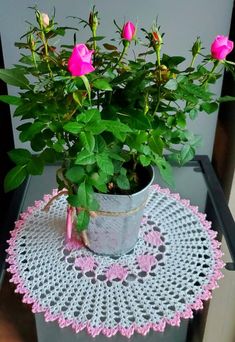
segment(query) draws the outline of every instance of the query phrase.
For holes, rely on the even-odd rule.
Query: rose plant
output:
[[[227,55],[233,48],[233,43],[223,36],[217,36],[211,46],[211,53],[202,55],[202,43],[198,37],[191,49],[192,57],[187,66],[179,67],[186,59],[181,56],[170,56],[162,52],[164,36],[154,24],[150,30],[137,30],[135,24],[129,21],[121,27],[114,21],[117,28],[116,43],[104,42],[104,37],[97,35],[99,20],[98,13],[94,8],[87,21],[79,19],[79,23],[89,28],[91,34],[86,42],[80,42],[78,29],[74,29],[74,44],[55,46],[54,42],[72,28],[58,26],[53,19],[35,9],[36,22],[15,46],[23,51],[19,63],[11,69],[0,69],[0,78],[9,84],[20,88],[19,96],[1,95],[1,100],[16,107],[14,116],[20,118],[23,123],[17,128],[21,142],[30,142],[32,152],[23,148],[18,148],[9,152],[9,156],[16,165],[7,175],[4,184],[7,192],[20,185],[28,175],[42,174],[46,163],[60,163],[56,176],[59,189],[67,189],[68,211],[67,226],[71,226],[71,215],[74,207],[79,208],[77,219],[77,231],[83,231],[88,225],[90,214],[98,209],[99,205],[93,196],[95,192],[119,194],[129,194],[138,190],[140,177],[137,171],[137,165],[147,166],[152,165],[156,166],[164,180],[168,183],[172,182],[171,160],[181,165],[193,158],[201,138],[187,129],[187,119],[194,120],[200,112],[212,113],[216,111],[220,102],[234,100],[229,96],[216,98],[210,89],[210,85],[215,83],[220,76],[224,67],[234,72],[234,63],[225,59]],[[135,44],[140,44],[143,50],[131,60],[128,56],[128,49]],[[140,40],[139,35],[141,31],[145,37]]]

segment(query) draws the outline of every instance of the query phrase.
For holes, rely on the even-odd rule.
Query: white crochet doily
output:
[[[71,326],[77,332],[86,329],[93,337],[100,333],[111,336],[119,332],[129,338],[135,331],[145,335],[149,330],[164,331],[166,324],[179,325],[180,319],[192,317],[192,310],[202,308],[202,301],[211,298],[211,290],[217,286],[217,281],[223,274],[219,271],[223,266],[219,244],[215,239],[216,233],[210,229],[210,224],[201,213],[186,200],[181,200],[178,194],[171,194],[169,190],[153,185],[151,189],[140,231],[139,239],[134,249],[129,253],[120,257],[99,256],[93,253],[78,242],[75,236],[69,243],[65,241],[66,198],[62,196],[52,204],[49,213],[41,210],[52,196],[46,195],[43,201],[36,201],[34,207],[29,207],[17,222],[9,243],[8,253],[9,271],[13,274],[12,280],[17,286],[16,291],[23,294],[23,301],[32,305],[32,312],[44,312],[46,321],[58,320],[60,327]]]

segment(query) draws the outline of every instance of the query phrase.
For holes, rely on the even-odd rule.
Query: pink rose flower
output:
[[[68,61],[68,69],[72,75],[73,76],[81,76],[89,73],[95,70],[95,69],[92,64],[92,55],[94,52],[93,50],[89,50],[86,46],[85,44],[77,44],[74,48],[70,57]]]
[[[131,41],[135,35],[136,29],[135,25],[131,22],[129,21],[125,23],[122,30],[122,35],[121,33],[122,38],[128,41]]]
[[[211,54],[214,59],[221,60],[225,59],[228,54],[233,50],[234,45],[233,41],[228,40],[228,37],[220,35],[218,35],[213,42],[211,46]]]

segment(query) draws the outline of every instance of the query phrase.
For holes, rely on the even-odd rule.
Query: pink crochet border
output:
[[[69,326],[71,326],[77,333],[85,329],[93,338],[101,333],[109,338],[119,332],[120,334],[129,338],[136,332],[142,335],[146,335],[149,331],[151,329],[158,332],[164,332],[167,323],[172,326],[179,326],[182,318],[187,319],[193,317],[193,310],[198,310],[203,308],[203,301],[212,298],[211,291],[218,287],[217,280],[223,277],[223,275],[220,271],[225,265],[221,258],[223,254],[219,248],[221,243],[214,239],[218,233],[211,229],[211,222],[206,220],[206,215],[198,212],[198,207],[191,205],[189,200],[181,199],[179,193],[171,193],[169,189],[164,189],[157,185],[151,186],[157,191],[174,199],[189,209],[198,217],[204,228],[207,232],[211,242],[215,263],[212,271],[212,275],[209,280],[208,284],[203,287],[203,292],[195,299],[194,303],[186,305],[185,311],[180,312],[176,312],[172,319],[167,319],[163,318],[159,323],[148,323],[143,326],[139,326],[134,323],[128,328],[118,325],[114,328],[109,329],[102,325],[98,327],[91,327],[89,321],[84,323],[80,323],[74,320],[65,319],[62,313],[56,314],[52,314],[48,308],[41,306],[35,297],[29,291],[26,287],[18,269],[16,260],[17,258],[15,246],[18,234],[24,222],[31,214],[36,209],[50,200],[53,196],[57,194],[57,190],[53,190],[52,195],[44,195],[43,201],[35,201],[34,206],[28,207],[26,211],[20,215],[20,219],[15,224],[15,229],[11,233],[11,238],[8,240],[9,246],[8,250],[7,248],[8,256],[6,260],[10,265],[7,271],[9,271],[12,275],[10,282],[12,282],[17,286],[15,292],[23,295],[22,299],[23,303],[32,304],[32,313],[39,313],[43,312],[45,317],[45,322],[54,321],[58,321],[59,326],[62,328]]]

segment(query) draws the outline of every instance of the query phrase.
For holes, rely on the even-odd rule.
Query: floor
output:
[[[15,286],[9,282],[10,275],[6,272],[4,276],[3,282],[0,288],[0,342],[37,342],[36,331],[34,316],[31,311],[29,306],[21,302],[22,295],[14,293]]]

